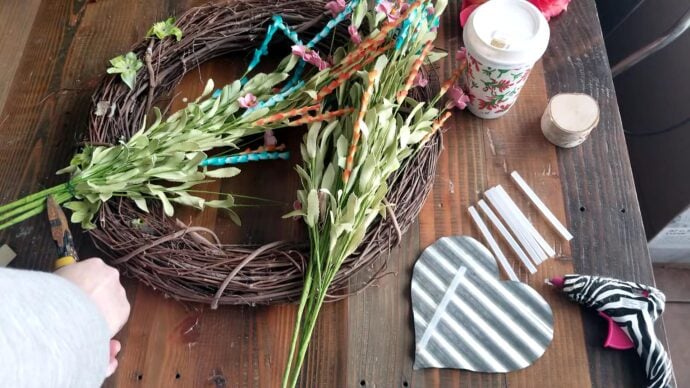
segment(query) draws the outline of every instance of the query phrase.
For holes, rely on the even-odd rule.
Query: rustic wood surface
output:
[[[363,293],[324,307],[303,374],[302,387],[437,387],[460,386],[485,387],[644,387],[643,370],[635,353],[603,350],[604,321],[565,300],[542,284],[545,277],[572,271],[613,276],[648,283],[654,282],[609,67],[593,0],[575,0],[566,14],[552,21],[552,40],[543,61],[538,63],[516,106],[500,120],[482,121],[463,111],[447,124],[445,147],[431,197],[402,245],[391,253],[388,276]],[[482,192],[497,183],[505,187],[563,257],[546,263],[531,277],[515,265],[520,277],[537,289],[551,303],[555,318],[555,340],[544,356],[528,369],[508,374],[482,374],[445,370],[412,371],[414,340],[409,293],[412,265],[422,249],[442,236],[458,234],[479,235],[467,217],[466,208],[478,200]],[[202,3],[197,0],[98,1],[4,0],[0,6],[0,173],[0,204],[61,181],[52,173],[67,163],[86,125],[90,96],[107,65],[107,59],[124,52],[144,35],[151,23]],[[126,283],[133,308],[130,322],[119,335],[123,345],[118,372],[105,383],[110,387],[276,387],[285,361],[294,313],[294,306],[222,308],[212,312],[208,307],[174,302],[130,280]],[[602,107],[601,123],[590,139],[575,150],[556,150],[539,132],[538,120],[549,96],[563,92],[589,92]],[[236,239],[260,241],[301,235],[295,223],[274,221],[285,208],[278,206],[245,212],[248,225],[238,231],[222,213],[183,214],[197,222],[214,227],[227,242]],[[15,267],[48,270],[55,254],[45,218],[39,216],[0,234],[0,242],[7,243],[18,253]],[[275,163],[253,168],[238,184],[249,192],[287,202],[297,180],[281,181],[291,168]],[[563,243],[520,195],[506,174],[517,169],[561,220],[565,220],[576,237],[570,244]],[[177,90],[176,106],[199,91],[205,77],[227,82],[248,56],[216,61],[191,72]],[[452,0],[445,16],[438,45],[452,51],[461,44],[457,17],[459,2]],[[82,256],[98,255],[85,234],[75,233]],[[300,134],[290,134],[280,139],[294,145]],[[441,75],[449,76],[453,63],[441,67]],[[225,183],[211,189],[228,188]]]

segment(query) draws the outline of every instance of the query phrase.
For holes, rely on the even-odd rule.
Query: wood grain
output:
[[[0,69],[0,107],[4,107],[10,88],[11,82],[19,65],[24,47],[31,31],[27,26],[31,26],[35,16],[41,3],[41,0],[7,0],[0,3],[0,45],[3,49],[0,53],[0,61],[3,65]]]
[[[578,92],[590,94],[598,101],[601,111],[599,126],[585,143],[571,150],[558,150],[558,161],[570,229],[577,238],[572,242],[572,251],[576,269],[579,273],[603,275],[654,285],[654,279],[619,112],[608,60],[594,2],[590,1],[573,2],[566,14],[551,23],[552,38],[544,59],[548,94],[553,95],[562,92]],[[625,387],[644,386],[645,379],[636,352],[615,352],[603,350],[600,345],[605,335],[605,325],[599,317],[590,312],[584,312],[586,336],[589,340],[588,353],[591,375],[595,386],[609,386],[614,382]],[[665,330],[662,320],[658,320],[657,332],[665,343]]]
[[[466,113],[460,113],[446,125],[445,147],[430,200],[400,247],[392,251],[387,276],[372,288],[345,301],[327,305],[322,312],[300,385],[304,387],[520,387],[543,386],[582,387],[643,386],[644,378],[636,353],[602,351],[603,321],[568,302],[541,284],[545,277],[572,271],[610,275],[652,283],[653,279],[611,79],[593,0],[574,1],[566,14],[552,21],[551,47],[532,75],[517,105],[502,119],[484,122]],[[550,260],[532,277],[516,265],[520,277],[537,289],[549,302],[555,313],[556,332],[553,344],[535,366],[509,374],[482,374],[445,370],[413,371],[414,338],[409,297],[409,281],[413,264],[422,249],[444,235],[468,234],[479,237],[466,216],[466,207],[476,202],[484,190],[500,182],[562,255],[573,259]],[[107,66],[107,60],[128,50],[155,20],[179,14],[202,0],[63,1],[34,0],[25,2],[7,1],[0,8],[0,32],[9,31],[17,38],[0,38],[0,58],[7,58],[9,66],[0,70],[0,104],[0,203],[62,181],[52,173],[68,162],[85,127],[91,92]],[[123,345],[118,372],[106,382],[106,387],[272,387],[278,384],[286,358],[294,317],[294,306],[223,308],[213,312],[204,306],[180,304],[130,280],[126,285],[133,308],[130,322],[119,335]],[[298,180],[283,179],[291,173],[290,165],[273,162],[249,167],[241,178],[208,187],[210,191],[224,190],[268,197],[280,203],[242,212],[246,225],[238,230],[222,212],[179,212],[181,221],[213,227],[224,241],[260,242],[282,237],[305,238],[298,223],[274,220],[287,209]],[[591,93],[602,107],[602,122],[587,143],[571,151],[556,150],[540,136],[537,121],[549,96],[562,91]],[[18,254],[14,266],[47,270],[55,255],[45,219],[39,216],[0,234],[0,241],[8,243]],[[507,173],[517,169],[558,217],[566,222],[577,237],[570,245],[562,243],[509,180]],[[209,75],[220,82],[230,80],[246,58],[216,61],[189,74],[178,88],[174,107],[180,107],[183,97],[194,98]],[[456,18],[460,2],[451,2],[444,18],[438,45],[452,52],[461,44]],[[98,255],[89,241],[75,230],[81,256]],[[294,149],[301,133],[293,132],[278,135]],[[449,76],[451,67],[440,68],[442,78]]]

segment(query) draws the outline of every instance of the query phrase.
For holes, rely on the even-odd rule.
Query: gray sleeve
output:
[[[109,360],[109,335],[106,323],[96,305],[78,288],[67,280],[53,274],[31,271],[0,268],[0,385],[4,387],[29,388],[63,387],[92,388],[102,386]]]

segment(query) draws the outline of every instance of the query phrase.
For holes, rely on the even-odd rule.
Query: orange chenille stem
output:
[[[467,61],[463,61],[459,67],[455,69],[455,70],[449,79],[444,82],[439,92],[439,96],[443,96],[457,81],[460,77],[462,73],[467,67]]]
[[[364,120],[373,91],[375,82],[378,75],[378,71],[374,69],[368,73],[368,85],[362,96],[360,108],[357,118],[353,126],[353,134],[347,158],[346,159],[346,166],[343,175],[343,181],[345,185],[347,185],[354,163],[354,157],[357,149],[357,145],[359,141],[361,132],[361,124]]]
[[[432,131],[431,131],[422,139],[421,144],[423,144],[427,142],[431,137],[433,135],[440,129],[441,129],[447,120],[452,116],[452,112],[450,111],[446,111],[442,116],[433,122],[432,127]]]
[[[403,21],[407,19],[411,12],[422,4],[422,0],[419,0],[409,6],[407,10],[398,18],[392,22],[387,22],[375,36],[366,38],[356,49],[345,57],[334,71],[333,75],[340,73],[358,61],[365,54],[383,43],[389,33],[400,25]]]
[[[350,79],[353,74],[372,62],[377,59],[379,55],[380,55],[386,51],[392,46],[394,42],[390,42],[389,44],[380,48],[374,52],[366,59],[348,71],[339,75],[336,79],[320,90],[317,96],[317,101],[321,101],[325,97],[331,93],[336,89],[343,83],[349,79]]]
[[[258,120],[252,126],[262,126],[266,124],[292,117],[304,114],[314,110],[318,110],[320,107],[319,103],[312,105],[300,108],[295,108],[291,110],[285,112],[281,112]]]
[[[355,110],[352,108],[345,108],[334,111],[331,111],[316,115],[317,116],[305,116],[290,122],[286,125],[291,126],[298,126],[312,123],[314,122],[327,121],[337,117],[345,115],[353,112]]]
[[[442,128],[446,121],[452,116],[452,112],[450,111],[446,111],[439,119],[435,120],[433,124],[432,125],[432,133],[434,133],[441,128]]]
[[[412,68],[407,80],[403,89],[398,92],[397,97],[397,103],[400,105],[408,94],[413,85],[415,79],[417,75],[420,70],[424,60],[429,53],[433,47],[432,42],[428,41],[425,45],[419,57],[415,61],[412,66]]]

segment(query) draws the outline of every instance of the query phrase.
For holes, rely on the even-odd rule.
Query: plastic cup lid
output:
[[[548,23],[542,13],[532,4],[524,0],[490,0],[477,8],[470,16],[464,30],[464,36],[465,44],[471,52],[481,60],[502,65],[526,64],[531,65],[539,59],[546,49],[550,33]]]

